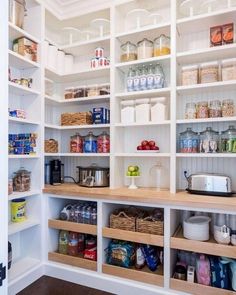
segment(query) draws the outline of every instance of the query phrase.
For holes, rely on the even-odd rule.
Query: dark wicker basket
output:
[[[144,218],[142,217],[138,217],[136,221],[136,230],[137,232],[146,233],[157,235],[164,235],[164,222],[155,219],[150,216],[148,216]]]

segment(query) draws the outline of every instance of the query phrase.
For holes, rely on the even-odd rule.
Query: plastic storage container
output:
[[[139,99],[141,100],[137,100],[136,103],[135,111],[136,123],[148,123],[150,120],[150,108],[149,99]]]
[[[120,48],[121,48],[121,53],[120,60],[121,62],[125,62],[132,61],[137,59],[137,46],[129,41],[124,44],[122,44]]]
[[[17,192],[22,192],[29,191],[31,187],[31,172],[30,172],[26,170],[23,167],[18,170],[18,171],[14,173],[13,182],[13,190]]]
[[[187,103],[185,109],[185,119],[196,119],[197,115],[197,113],[196,104],[194,103]]]
[[[83,149],[84,153],[97,153],[97,137],[91,132],[89,132],[87,136],[85,138],[83,146],[84,146]]]
[[[187,128],[185,132],[180,133],[179,138],[179,152],[182,153],[197,153],[198,151],[199,136],[198,135],[196,132],[192,131],[192,128]]]
[[[207,83],[211,83],[219,81],[219,65],[217,61],[213,62],[202,63],[200,67],[200,75],[199,73],[200,83],[202,84]]]
[[[151,122],[161,122],[167,120],[167,110],[166,99],[165,97],[162,97],[158,98],[152,98],[150,99],[151,109]]]
[[[221,152],[236,153],[236,131],[235,127],[231,125],[228,129],[222,132],[221,137]]]
[[[226,100],[223,100],[222,105],[222,117],[231,117],[235,115],[235,108],[234,101],[230,99]]]
[[[213,100],[215,101],[210,101],[209,106],[209,118],[214,118],[221,117],[222,115],[221,101],[217,100]]]
[[[183,86],[198,84],[198,75],[199,71],[198,69],[198,65],[192,65],[188,66],[183,66],[181,72],[181,77],[182,81],[181,81]]]
[[[138,42],[137,51],[137,58],[140,59],[144,59],[153,57],[153,42],[149,40],[146,38],[145,37],[142,41]]]
[[[200,144],[199,149],[201,153],[213,153],[218,152],[219,148],[219,133],[213,130],[212,129],[211,127],[207,127],[206,130],[200,133]]]
[[[236,58],[232,58],[234,59],[230,59],[222,60],[222,81],[236,80]]]
[[[165,55],[166,55],[170,54],[171,50],[170,49],[170,37],[167,37],[167,36],[163,34],[154,40],[154,57]]]
[[[121,101],[121,123],[127,124],[136,122],[135,121],[135,104],[134,100],[129,100],[125,101]]]

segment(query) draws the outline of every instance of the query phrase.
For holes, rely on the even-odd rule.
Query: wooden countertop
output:
[[[131,190],[127,188],[119,188],[115,189],[105,188],[91,188],[81,187],[75,184],[66,183],[59,186],[46,185],[43,191],[46,194],[61,195],[66,196],[95,198],[96,199],[103,199],[120,201],[135,202],[166,205],[179,206],[191,207],[196,208],[201,208],[220,209],[228,211],[232,211],[236,212],[236,197],[217,197],[198,195],[192,195],[185,192],[180,192],[173,194],[167,191],[158,192],[154,189],[141,188],[136,190]]]

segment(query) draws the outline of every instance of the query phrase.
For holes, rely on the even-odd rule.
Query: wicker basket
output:
[[[45,148],[43,149],[45,149],[45,153],[58,153],[58,141],[57,141],[54,139],[47,139],[49,140],[45,140],[45,146],[44,144]]]
[[[67,113],[61,114],[61,125],[63,126],[80,125],[89,125],[93,123],[92,118],[92,113],[90,112],[79,112],[77,113]]]
[[[131,216],[128,212],[117,210],[110,215],[110,228],[125,230],[130,231],[135,231],[136,217],[135,215]]]
[[[138,217],[136,221],[136,231],[139,232],[152,234],[157,235],[163,235],[164,233],[164,222],[162,221],[158,221],[154,219],[150,216],[148,216],[144,218],[140,217]]]

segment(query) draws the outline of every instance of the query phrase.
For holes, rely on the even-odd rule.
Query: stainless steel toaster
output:
[[[187,177],[185,173],[188,182],[188,186],[187,190],[191,193],[200,194],[210,195],[223,196],[229,196],[233,193],[232,190],[232,185],[230,177],[226,175],[202,173],[198,173],[200,174],[193,174]]]

